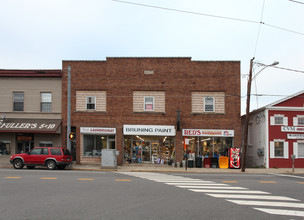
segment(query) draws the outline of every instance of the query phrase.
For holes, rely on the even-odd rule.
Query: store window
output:
[[[204,108],[205,112],[214,112],[214,98],[212,97],[205,97],[204,100]]]
[[[270,142],[270,158],[283,158],[288,159],[289,157],[289,150],[288,145],[290,144],[284,140],[279,139]]]
[[[185,147],[187,147],[188,153],[188,159],[193,159],[196,157],[202,157],[204,158],[215,157],[219,158],[221,156],[228,156],[228,149],[232,147],[233,145],[233,138],[231,137],[184,137],[184,159],[186,159],[186,151]]]
[[[50,92],[46,93],[41,93],[41,112],[51,112],[52,110],[52,93],[48,93]]]
[[[24,111],[24,92],[13,92],[13,111]]]
[[[48,141],[43,141],[39,142],[39,147],[53,147],[53,143]]]
[[[280,141],[276,141],[274,144],[275,149],[274,149],[275,151],[275,155],[273,156],[278,157],[283,157],[284,153],[284,142]]]
[[[95,110],[96,97],[94,96],[88,96],[86,97],[87,103],[87,110],[92,110],[90,109]]]
[[[154,111],[154,97],[144,97],[144,110],[147,111]]]
[[[100,157],[102,149],[115,149],[115,136],[113,135],[83,135],[83,152],[84,156],[91,157]]]
[[[10,143],[11,145],[10,141],[0,141],[0,156],[3,155],[10,155]]]

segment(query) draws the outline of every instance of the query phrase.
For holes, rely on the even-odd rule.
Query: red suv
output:
[[[66,148],[58,147],[36,147],[31,151],[27,153],[17,154],[11,156],[10,163],[13,164],[14,168],[17,169],[22,169],[26,165],[28,169],[32,169],[36,166],[45,166],[49,169],[56,169],[56,167],[59,169],[63,169],[68,165],[72,164],[72,159],[70,151]]]

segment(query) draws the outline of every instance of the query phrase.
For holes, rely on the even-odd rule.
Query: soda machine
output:
[[[230,168],[239,169],[240,167],[240,148],[229,148],[229,166]]]

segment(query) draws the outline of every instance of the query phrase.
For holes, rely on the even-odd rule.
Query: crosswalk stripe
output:
[[[224,189],[229,190],[227,189],[236,190],[243,190],[248,188],[238,187],[222,186],[212,186],[208,185],[204,186],[194,186],[188,185],[190,186],[186,185],[188,186],[182,185],[174,185],[180,188],[192,189],[196,188],[194,189],[220,189],[218,190]]]
[[[239,190],[218,190],[202,189],[188,189],[191,191],[196,192],[213,193],[228,193],[245,194],[269,194],[271,193],[261,191],[247,190],[243,191]]]
[[[193,180],[195,181],[191,180],[166,180],[152,179],[148,179],[151,180],[158,182],[170,182],[168,183],[173,182],[171,183],[179,182],[184,183],[182,182],[189,183],[212,183],[212,181],[205,181]]]
[[[170,182],[163,182],[166,184],[170,185],[174,185],[179,186],[177,185],[189,186],[187,185],[192,186],[197,186],[212,185],[223,186],[227,186],[228,188],[228,185],[227,184],[219,183],[211,183],[213,182],[209,183],[181,183],[175,182],[177,183],[172,182],[174,183]]]
[[[304,208],[304,203],[299,203],[281,202],[276,202],[262,201],[258,201],[240,200],[227,200],[227,201],[240,205],[247,205],[262,206],[266,206],[283,207],[300,208]]]
[[[283,196],[273,196],[255,195],[243,195],[225,194],[205,194],[207,195],[218,198],[226,198],[245,199],[252,199],[269,200],[277,200],[294,201],[299,201],[299,200]]]
[[[265,212],[269,214],[281,215],[296,216],[304,217],[304,211],[287,210],[277,209],[273,209],[257,208],[253,208],[260,211]]]

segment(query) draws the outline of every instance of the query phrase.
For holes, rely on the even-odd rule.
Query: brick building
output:
[[[0,129],[0,157],[5,157],[9,158],[9,155],[17,153],[24,153],[30,151],[33,147],[42,146],[61,146],[61,87],[61,70],[2,70],[0,72]]]
[[[115,149],[119,151],[118,166],[127,163],[160,163],[181,162],[184,158],[186,145],[191,156],[214,156],[214,154],[227,155],[229,146],[241,147],[240,92],[240,61],[192,61],[190,57],[170,58],[122,58],[112,57],[102,61],[63,61],[62,94],[62,124],[63,134],[66,134],[67,118],[67,67],[71,66],[71,121],[72,129],[75,133],[76,161],[81,164],[100,163],[101,149]],[[62,135],[63,146],[66,142],[66,136]]]

